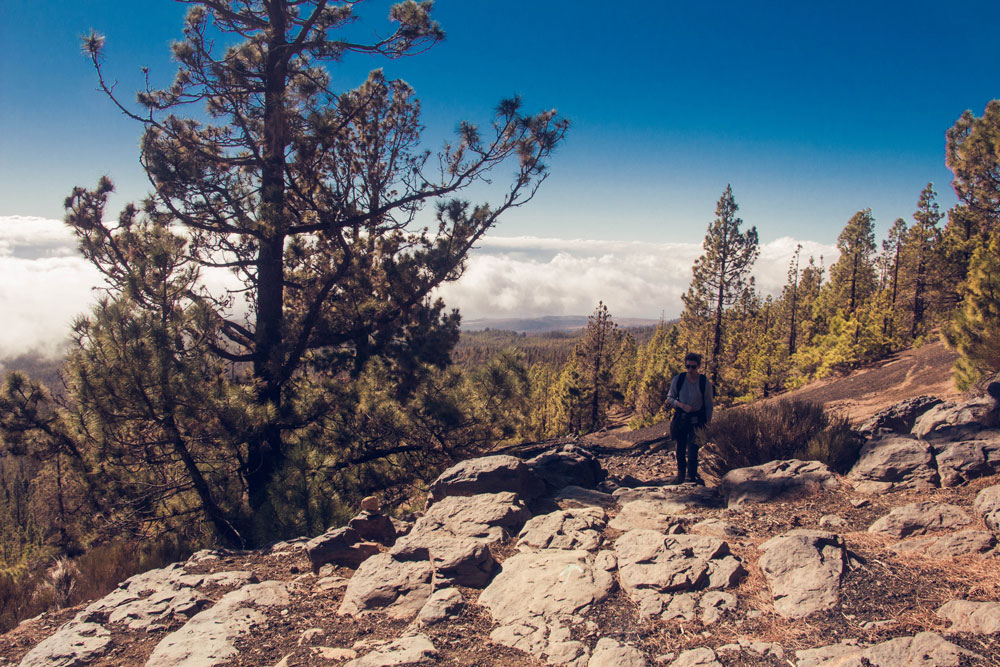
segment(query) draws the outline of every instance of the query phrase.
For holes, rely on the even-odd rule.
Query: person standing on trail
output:
[[[713,387],[707,377],[699,372],[702,356],[692,352],[685,356],[685,371],[673,377],[668,394],[667,404],[674,408],[674,415],[670,427],[670,433],[676,443],[676,453],[678,472],[671,484],[683,484],[685,480],[697,484],[704,485],[704,481],[698,476],[698,446],[696,432],[705,426],[711,420],[713,409]]]

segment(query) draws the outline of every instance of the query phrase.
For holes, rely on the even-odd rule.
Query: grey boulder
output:
[[[429,506],[449,496],[468,496],[506,492],[517,493],[523,500],[529,501],[545,493],[545,485],[535,472],[521,460],[508,455],[496,455],[466,460],[444,471],[431,485],[427,502]]]
[[[816,611],[832,608],[838,603],[842,577],[847,566],[847,555],[843,539],[833,533],[798,529],[770,539],[759,547],[764,554],[759,561],[759,565],[771,588],[775,610],[781,617],[800,618]]]
[[[969,524],[972,520],[965,511],[954,505],[929,501],[923,501],[896,508],[886,515],[878,519],[869,527],[868,532],[884,534],[899,539],[912,535],[922,535],[934,530],[953,529]]]
[[[847,476],[855,483],[855,489],[864,492],[878,492],[895,488],[912,488],[925,489],[937,487],[939,483],[939,477],[935,466],[934,453],[930,444],[905,436],[897,436],[871,440],[862,447],[858,460]]]

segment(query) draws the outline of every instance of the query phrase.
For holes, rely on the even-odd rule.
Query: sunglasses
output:
[[[695,364],[687,364],[686,367],[687,369],[691,370],[699,368],[699,365]]]

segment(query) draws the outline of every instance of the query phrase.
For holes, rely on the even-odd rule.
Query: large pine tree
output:
[[[564,135],[567,125],[552,110],[528,116],[517,99],[502,100],[485,128],[463,121],[454,140],[435,156],[420,145],[420,107],[410,86],[375,69],[356,89],[345,90],[327,68],[351,54],[396,58],[422,52],[444,37],[427,2],[403,1],[390,8],[391,31],[366,43],[356,40],[359,3],[315,0],[206,0],[191,3],[182,38],[171,47],[178,69],[172,85],[140,91],[136,109],[115,97],[102,63],[103,38],[94,33],[84,41],[104,89],[121,110],[144,125],[140,159],[153,187],[147,202],[126,208],[115,222],[107,219],[108,180],[92,192],[78,187],[67,201],[67,220],[79,237],[84,254],[106,275],[109,299],[77,329],[78,350],[67,415],[55,440],[62,449],[75,449],[84,477],[114,469],[117,488],[168,489],[147,501],[152,514],[201,512],[230,544],[267,538],[247,534],[251,525],[265,526],[273,512],[272,489],[292,449],[310,439],[310,446],[337,448],[341,443],[327,440],[341,411],[352,409],[348,388],[377,359],[402,400],[415,390],[427,366],[443,366],[457,337],[458,316],[431,298],[435,287],[460,275],[467,252],[503,213],[528,201],[546,175],[545,161]],[[497,168],[509,168],[512,179],[491,204],[472,205],[453,197]],[[131,445],[132,457],[104,459],[100,450]],[[354,459],[378,458],[379,447],[374,447]]]

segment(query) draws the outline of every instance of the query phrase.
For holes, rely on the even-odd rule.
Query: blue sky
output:
[[[336,75],[349,87],[357,84],[366,69],[377,66],[412,83],[423,102],[430,146],[437,146],[460,118],[484,121],[498,98],[516,92],[533,108],[555,107],[572,120],[574,129],[551,163],[552,175],[536,202],[503,222],[498,233],[654,241],[698,240],[725,185],[731,182],[745,222],[757,225],[763,239],[809,231],[816,240],[830,241],[857,208],[872,207],[882,230],[896,217],[911,215],[922,185],[933,180],[946,207],[953,201],[943,160],[943,133],[966,108],[980,114],[987,101],[1000,94],[996,49],[1000,2],[965,2],[958,11],[941,2],[642,2],[439,0],[434,9],[449,37],[428,54],[393,62],[354,58]],[[121,117],[95,89],[95,78],[79,47],[79,36],[92,27],[108,36],[106,68],[129,98],[143,64],[162,82],[173,75],[167,45],[178,33],[185,6],[164,0],[4,0],[0,53],[3,93],[0,103],[0,213],[61,218],[61,202],[73,185],[93,183],[101,173],[110,173],[126,196],[137,197],[146,189],[137,166],[136,146],[140,128]],[[386,1],[361,6],[363,31],[385,30]]]
[[[394,62],[353,57],[333,71],[343,88],[355,87],[374,66],[411,83],[422,101],[428,148],[438,148],[462,118],[485,123],[501,97],[520,93],[529,109],[556,108],[574,123],[564,145],[551,160],[551,176],[533,203],[507,216],[470,262],[470,275],[450,293],[469,316],[521,314],[585,314],[610,285],[619,285],[621,316],[673,315],[689,276],[689,266],[726,184],[731,182],[745,225],[756,225],[763,243],[770,243],[774,266],[760,268],[779,276],[788,262],[780,255],[801,240],[823,253],[855,210],[871,207],[881,235],[896,217],[910,218],[923,185],[934,181],[943,210],[955,203],[944,161],[944,133],[967,108],[979,116],[989,100],[1000,96],[997,38],[1000,27],[1000,3],[995,1],[945,2],[646,2],[438,0],[434,11],[449,37],[428,53]],[[174,75],[167,45],[178,36],[186,5],[163,0],[2,0],[0,18],[0,226],[9,231],[21,215],[60,220],[63,200],[74,185],[92,185],[107,172],[120,187],[117,205],[142,196],[147,188],[136,158],[140,128],[122,117],[96,89],[96,79],[78,39],[92,27],[107,35],[106,70],[128,100],[140,83],[139,66],[149,66],[154,82],[165,83]],[[678,257],[689,264],[633,283],[632,276],[603,274],[609,267],[627,270],[640,246],[656,250],[640,260],[651,265]],[[362,34],[388,30],[386,1],[376,0],[359,6]],[[539,274],[555,282],[533,308],[510,306],[538,288]],[[595,276],[576,297],[566,300],[564,277],[590,272]],[[669,296],[627,300],[634,289],[655,290],[660,279]],[[7,236],[16,237],[10,257],[26,252],[21,232],[0,233],[0,255]],[[508,294],[506,301],[491,301],[478,290]],[[524,276],[519,284],[497,284],[515,274]],[[523,237],[537,237],[529,253],[524,242]]]

